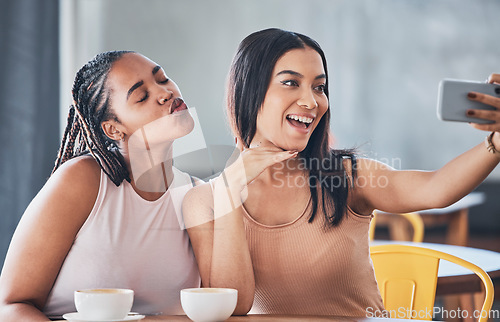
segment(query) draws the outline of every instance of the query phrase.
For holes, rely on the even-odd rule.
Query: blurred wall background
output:
[[[498,36],[500,29],[500,1],[450,0],[425,1],[415,0],[336,0],[332,1],[312,0],[197,1],[131,0],[80,0],[70,2],[62,1],[63,6],[61,12],[63,30],[73,30],[62,38],[61,57],[70,56],[62,67],[63,80],[61,95],[70,95],[64,86],[70,86],[72,77],[78,68],[95,54],[104,50],[127,49],[139,51],[162,65],[166,71],[179,85],[187,102],[197,108],[206,139],[211,144],[221,143],[230,144],[234,142],[225,122],[223,107],[225,78],[233,55],[239,42],[249,33],[268,27],[278,27],[306,34],[317,40],[326,52],[331,78],[331,104],[333,111],[332,130],[337,139],[337,145],[345,147],[358,146],[373,158],[398,159],[402,168],[436,169],[458,154],[481,141],[486,134],[475,130],[465,124],[447,123],[438,120],[436,116],[438,82],[445,77],[484,81],[491,72],[500,70],[500,42]],[[69,98],[62,96],[64,120]],[[492,177],[500,179],[500,171]]]
[[[13,233],[24,210],[49,177],[58,150],[59,140],[59,66],[58,47],[59,41],[58,28],[58,0],[18,0],[14,1],[0,0],[0,136],[2,140],[0,144],[0,264],[3,267],[4,257]]]
[[[500,2],[495,0],[436,0],[432,1],[410,0],[270,0],[237,1],[231,0],[195,1],[151,0],[59,0],[60,34],[60,124],[65,124],[70,98],[70,90],[75,72],[98,52],[120,49],[136,50],[159,63],[179,86],[188,105],[196,108],[207,144],[234,144],[223,110],[225,78],[233,55],[239,42],[250,33],[268,27],[277,27],[303,33],[317,40],[323,47],[329,63],[331,104],[333,115],[331,127],[338,147],[357,147],[366,155],[402,169],[436,169],[457,155],[482,141],[486,134],[473,129],[466,124],[439,121],[436,116],[437,88],[442,77],[484,81],[491,72],[500,72],[500,21],[498,17]],[[499,192],[500,170],[497,169],[479,189],[487,193],[487,204],[472,209],[471,228],[500,232],[500,204],[494,204]],[[19,218],[23,210],[19,209],[14,213],[5,213],[2,217]],[[55,159],[55,152],[48,151],[50,158]]]

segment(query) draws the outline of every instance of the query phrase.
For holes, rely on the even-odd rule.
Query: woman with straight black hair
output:
[[[456,158],[437,171],[399,171],[375,160],[356,158],[353,150],[333,150],[329,144],[330,111],[328,93],[328,73],[325,57],[318,43],[305,35],[274,28],[255,32],[244,39],[239,46],[230,70],[227,89],[227,108],[234,135],[241,153],[217,178],[188,192],[183,203],[184,216],[190,220],[189,233],[199,267],[203,285],[214,287],[231,287],[239,290],[238,306],[234,314],[243,314],[251,310],[255,313],[354,316],[364,317],[369,312],[383,311],[383,306],[370,258],[368,233],[372,211],[376,209],[396,213],[448,206],[472,191],[496,166],[500,160],[500,134],[493,131],[486,148],[484,142]]]
[[[239,47],[247,49],[238,51],[232,65],[227,93],[227,111],[232,128],[237,138],[241,138],[243,145],[248,148],[257,131],[257,116],[264,101],[273,69],[276,63],[282,55],[293,49],[311,48],[320,55],[324,70],[324,83],[321,90],[328,99],[328,76],[326,58],[321,48],[317,42],[307,36],[296,33],[282,33],[274,29],[271,29],[248,36]],[[307,168],[311,182],[309,186],[312,199],[312,207],[309,220],[313,221],[318,207],[317,180],[320,174],[327,177],[334,176],[341,176],[335,180],[323,180],[324,189],[319,190],[322,194],[323,205],[327,210],[323,212],[326,217],[326,223],[332,226],[338,224],[344,215],[349,186],[341,184],[336,187],[331,186],[337,180],[345,182],[346,178],[342,159],[351,158],[355,169],[355,161],[354,150],[334,150],[329,147],[330,137],[329,129],[330,119],[330,109],[328,108],[312,133],[306,147],[299,151],[299,156],[308,164],[321,160],[317,166]],[[249,57],[260,63],[256,64],[246,64]]]

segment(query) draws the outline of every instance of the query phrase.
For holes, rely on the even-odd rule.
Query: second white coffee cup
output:
[[[132,308],[134,295],[134,291],[130,289],[125,289],[105,288],[103,289],[94,289],[78,290],[74,292],[74,299],[76,308],[81,318],[91,320],[120,320],[125,318]]]
[[[182,307],[187,316],[192,320],[196,322],[206,322],[223,321],[229,318],[234,311],[237,303],[238,293],[236,289],[220,288],[192,288],[190,289],[183,289],[180,294]]]

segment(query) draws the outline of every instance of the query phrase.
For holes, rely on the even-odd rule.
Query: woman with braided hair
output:
[[[156,63],[137,53],[120,51],[99,54],[80,69],[76,75],[72,91],[73,99],[61,145],[52,175],[25,212],[13,237],[0,278],[0,316],[2,321],[25,321],[44,320],[74,311],[73,291],[78,289],[97,288],[132,288],[135,292],[134,311],[146,314],[183,314],[179,300],[179,289],[200,286],[199,272],[179,210],[184,195],[193,185],[192,177],[172,167],[172,141],[191,132],[194,124],[178,87]]]

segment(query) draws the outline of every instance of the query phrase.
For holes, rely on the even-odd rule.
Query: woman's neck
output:
[[[277,163],[267,168],[259,177],[259,179],[267,181],[270,183],[277,181],[281,182],[287,178],[292,177],[298,176],[302,176],[307,173],[307,170],[301,161],[299,157],[296,157],[282,162]]]
[[[265,183],[272,184],[277,181],[281,181],[287,178],[294,176],[302,176],[307,173],[307,170],[299,155],[297,157],[286,160],[282,162],[277,163],[271,166],[266,169],[259,175],[258,179],[263,181]],[[259,147],[267,147],[277,149],[275,148],[282,149],[268,141],[253,140],[250,144],[250,148]]]
[[[172,167],[172,160],[168,160],[164,162],[155,166],[141,175],[138,179],[131,176],[131,184],[134,189],[138,195],[147,200],[151,201],[155,200],[159,198],[168,190],[171,185],[174,178]]]
[[[166,142],[162,144],[157,144],[153,147],[149,146],[132,146],[124,144],[120,151],[123,155],[129,171],[132,185],[137,193],[147,200],[159,198],[163,193],[167,191],[173,180],[172,159],[172,142]]]

